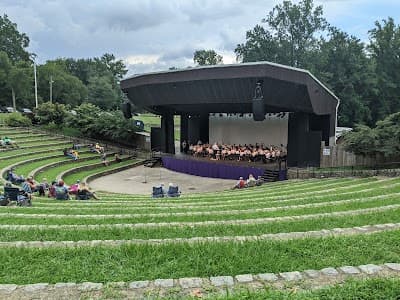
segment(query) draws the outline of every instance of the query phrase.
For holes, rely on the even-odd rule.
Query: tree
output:
[[[125,65],[122,60],[116,60],[115,56],[112,54],[106,53],[105,52],[100,59],[96,58],[93,60],[96,62],[106,67],[106,68],[112,75],[116,81],[120,80],[125,76],[128,71]]]
[[[99,77],[91,77],[89,81],[88,90],[88,102],[89,102],[103,109],[108,110],[119,106],[121,98],[115,89],[113,89],[111,81],[109,77],[105,76]]]
[[[208,65],[214,65],[221,64],[223,59],[221,55],[217,54],[214,50],[196,50],[194,53],[194,59],[193,57],[194,62],[199,63],[197,64],[201,66]]]
[[[28,36],[24,33],[20,33],[17,28],[17,24],[11,22],[11,21],[5,13],[3,16],[0,16],[0,51],[4,51],[7,54],[11,61],[15,62],[20,60],[25,61],[30,61],[31,54],[25,50],[29,45],[29,40]]]
[[[30,66],[25,62],[18,62],[16,65],[12,66],[8,75],[7,86],[11,89],[12,103],[14,110],[16,110],[16,101],[17,95],[21,100],[25,100],[22,104],[25,106],[26,102],[26,98],[30,98],[32,94],[32,89],[33,75]]]
[[[91,137],[95,137],[96,130],[94,129],[96,120],[100,119],[100,116],[102,112],[100,108],[92,104],[88,103],[84,103],[74,108],[76,113],[68,115],[66,119],[66,125],[80,130],[82,134]]]
[[[294,4],[290,1],[285,1],[274,8],[262,22],[267,26],[264,28],[258,24],[252,31],[246,32],[246,44],[239,44],[235,50],[237,56],[245,62],[267,59],[275,62],[298,67],[305,67],[307,63],[307,52],[313,50],[317,45],[317,34],[322,32],[327,28],[328,24],[323,15],[322,5],[314,8],[313,0],[302,0],[298,4]]]
[[[388,18],[388,20],[383,20],[382,23],[375,22],[375,28],[369,31],[370,39],[370,43],[368,47],[375,66],[375,71],[377,79],[377,86],[378,92],[376,97],[371,102],[372,117],[374,121],[381,119],[388,114],[396,112],[400,110],[400,76],[399,72],[400,66],[400,27],[395,25],[393,18]]]
[[[47,63],[38,67],[38,92],[43,99],[50,100],[50,95],[49,82],[51,77],[53,81],[52,88],[52,97],[54,102],[69,104],[72,106],[80,105],[83,101],[87,100],[88,93],[87,89],[78,78],[68,73],[63,66],[54,62],[47,62]]]
[[[387,157],[394,157],[398,158],[400,155],[400,112],[388,116],[383,120],[377,122],[375,128],[371,128],[363,125],[357,126],[354,132],[347,133],[345,136],[345,145],[348,150],[360,154],[374,154],[379,153]]]
[[[318,50],[313,53],[310,65],[310,69],[316,76],[330,87],[341,100],[341,104],[339,107],[339,124],[342,126],[352,126],[356,123],[365,123],[370,124],[370,115],[371,113],[366,100],[371,96],[372,89],[376,86],[375,77],[373,73],[373,68],[364,50],[364,44],[357,38],[335,28],[331,27],[328,35],[329,39],[320,41]]]

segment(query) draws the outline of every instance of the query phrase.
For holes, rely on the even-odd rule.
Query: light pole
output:
[[[50,81],[49,79],[50,89],[50,103],[52,103],[52,88],[53,86],[52,85],[54,82],[51,74],[50,76]]]
[[[34,77],[35,93],[35,107],[38,108],[38,102],[37,87],[37,76],[36,67],[36,63],[34,62]]]

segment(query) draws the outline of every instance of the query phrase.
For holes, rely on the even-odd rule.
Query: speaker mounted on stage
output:
[[[252,105],[253,117],[254,121],[261,121],[265,120],[265,112],[264,99],[262,89],[262,81],[258,81],[256,84],[255,90],[254,97],[252,101]]]
[[[131,103],[127,101],[123,103],[122,102],[121,109],[125,118],[128,119],[132,118],[132,110]]]

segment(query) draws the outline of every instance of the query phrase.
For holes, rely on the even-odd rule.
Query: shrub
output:
[[[40,123],[44,125],[52,123],[59,125],[63,124],[65,118],[67,114],[67,107],[63,104],[46,102],[40,105],[39,106],[35,111]]]
[[[31,120],[27,117],[24,116],[19,113],[15,112],[16,113],[12,113],[6,116],[4,121],[6,125],[13,127],[28,127],[32,125]]]

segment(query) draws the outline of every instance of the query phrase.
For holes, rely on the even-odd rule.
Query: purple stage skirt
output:
[[[256,179],[264,174],[265,169],[261,168],[254,167],[229,165],[227,164],[202,161],[187,159],[178,159],[174,157],[162,157],[163,166],[168,169],[174,171],[187,174],[205,177],[227,179],[239,179],[241,177],[247,179],[251,173]]]

